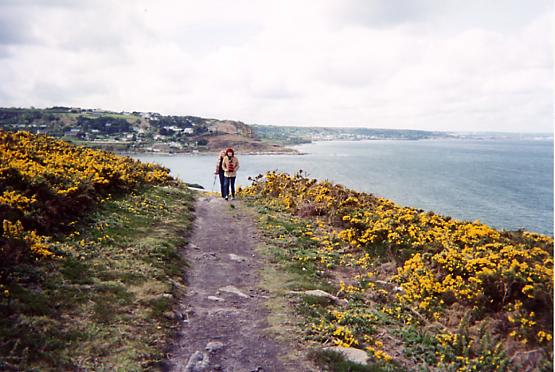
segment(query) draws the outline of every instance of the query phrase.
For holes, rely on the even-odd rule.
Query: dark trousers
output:
[[[229,194],[230,188],[231,186],[231,193],[232,197],[235,197],[235,183],[236,177],[225,177],[224,192],[224,197],[227,197]]]
[[[224,172],[223,170],[219,172],[219,177],[221,192],[222,197],[225,197],[225,179]]]

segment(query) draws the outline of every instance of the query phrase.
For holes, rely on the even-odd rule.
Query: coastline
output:
[[[220,153],[217,151],[212,151],[190,152],[143,152],[145,151],[137,152],[133,152],[127,151],[125,152],[115,152],[119,155],[128,156],[135,156],[140,155],[151,156],[155,155],[166,156],[170,157],[173,156],[187,156],[191,157],[200,156],[216,156]],[[282,151],[278,152],[266,151],[259,151],[237,152],[237,154],[244,155],[255,156],[262,155],[260,156],[281,155],[307,155],[307,153],[296,150],[294,151]]]
[[[241,172],[236,181],[243,185],[248,185],[247,176],[255,176],[269,170],[276,169],[294,174],[301,168],[317,179],[329,179],[359,191],[369,192],[394,200],[400,204],[428,210],[433,210],[462,219],[481,219],[493,226],[509,230],[524,228],[543,233],[553,234],[552,225],[545,222],[552,220],[552,184],[549,180],[552,167],[551,142],[523,141],[504,141],[442,140],[412,142],[400,141],[354,142],[348,141],[314,143],[292,147],[307,156],[279,156],[275,153],[257,156],[246,153]],[[130,155],[143,161],[160,163],[172,169],[175,175],[208,188],[213,184],[212,174],[204,174],[203,169],[211,169],[218,155],[213,152],[175,154],[145,153]],[[520,185],[532,178],[536,179],[533,193],[525,190],[507,190],[501,185],[515,182]],[[505,203],[528,217],[515,216],[498,206]],[[535,166],[522,169],[523,159],[533,156]],[[435,170],[428,176],[423,176],[431,169],[424,164],[433,164]],[[483,175],[471,173],[474,167],[484,171]],[[485,153],[488,158],[486,163],[480,161]],[[461,170],[466,176],[455,173],[455,168]],[[507,156],[516,152],[522,156]],[[451,151],[451,158],[445,155]],[[494,169],[493,173],[486,170]],[[461,182],[467,186],[461,187]]]
[[[477,141],[481,142],[502,141],[522,141],[545,142],[553,142],[553,136],[516,135],[512,136],[489,136],[468,134],[470,135],[418,138],[375,138],[329,139],[327,138],[315,139],[305,143],[297,144],[293,144],[288,146],[276,145],[280,149],[275,151],[269,150],[256,151],[250,150],[237,152],[243,155],[306,155],[306,152],[299,150],[300,147],[312,144],[325,143],[365,143],[388,142],[403,142],[407,143],[416,142],[423,142],[446,141],[452,142],[463,141]],[[137,151],[119,151],[116,149],[104,149],[103,146],[94,146],[99,143],[90,142],[82,144],[88,147],[97,148],[113,152],[117,154],[125,156],[150,155],[172,156],[179,155],[195,156],[200,155],[214,156],[218,154],[219,150],[208,150],[180,151],[171,152],[165,151],[147,151],[143,150]]]
[[[299,294],[308,294],[319,280],[325,280],[323,290],[333,282],[335,286],[332,291],[339,299],[328,302],[316,311],[305,311],[306,303],[296,313],[302,316],[306,338],[327,345],[334,336],[337,344],[360,347],[366,342],[372,344],[366,350],[391,362],[401,354],[394,349],[402,345],[403,352],[415,344],[415,338],[392,339],[409,328],[416,334],[425,333],[440,342],[433,344],[424,338],[418,352],[425,350],[439,359],[437,366],[448,369],[444,361],[466,358],[482,361],[492,354],[489,346],[478,349],[472,354],[455,342],[441,342],[448,337],[464,335],[464,345],[480,344],[483,340],[483,329],[488,329],[496,340],[495,352],[513,362],[519,354],[544,350],[546,361],[552,360],[552,344],[539,337],[548,333],[552,341],[552,310],[549,306],[553,280],[552,264],[553,237],[525,231],[500,231],[478,221],[463,221],[428,211],[418,210],[326,181],[319,181],[283,173],[271,173],[263,180],[241,191],[244,198],[261,214],[260,225],[280,267],[296,264],[290,272],[313,276],[302,281],[310,286],[294,285]],[[522,308],[534,317],[531,331],[524,333],[520,324],[509,320],[518,317]],[[502,309],[491,306],[500,292],[504,293]],[[518,289],[503,292],[498,289],[512,286]],[[432,364],[418,359],[419,364],[428,368]],[[503,327],[497,327],[501,318],[508,319]],[[520,288],[532,288],[534,292],[527,293]],[[515,350],[515,340],[519,341],[519,350]],[[311,298],[309,304],[314,306],[315,301]],[[383,338],[378,343],[372,338]]]

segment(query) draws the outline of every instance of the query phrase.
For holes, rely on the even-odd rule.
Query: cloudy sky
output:
[[[230,0],[179,1],[47,0],[0,0],[0,106],[41,107],[60,105],[121,110],[154,111],[166,114],[183,114],[277,125],[362,126],[370,127],[473,131],[553,132],[553,2],[549,0],[333,0],[278,1]]]

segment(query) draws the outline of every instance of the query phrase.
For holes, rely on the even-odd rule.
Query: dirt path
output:
[[[279,371],[296,370],[285,365],[277,358],[287,352],[285,346],[277,343],[265,332],[267,311],[264,304],[266,293],[257,287],[259,280],[257,272],[261,265],[260,259],[256,256],[254,248],[257,243],[255,223],[250,217],[220,198],[209,196],[201,196],[196,204],[196,222],[185,256],[190,265],[186,274],[187,294],[181,304],[181,311],[185,318],[182,329],[170,359],[170,371]]]

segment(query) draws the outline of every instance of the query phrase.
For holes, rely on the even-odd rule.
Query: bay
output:
[[[372,141],[340,141],[318,142],[294,147],[306,155],[238,155],[240,162],[237,185],[250,185],[248,178],[273,170],[294,173],[301,169],[311,177],[322,180],[326,179],[354,189],[390,199],[401,205],[423,209],[465,220],[478,220],[494,227],[508,230],[523,229],[553,235],[553,140],[522,140],[512,139],[508,140],[433,140],[411,141],[388,140]],[[173,175],[187,182],[199,184],[208,190],[219,190],[218,180],[213,189],[216,160],[215,155],[170,155],[143,154],[133,156],[143,161],[155,162],[170,168]]]

